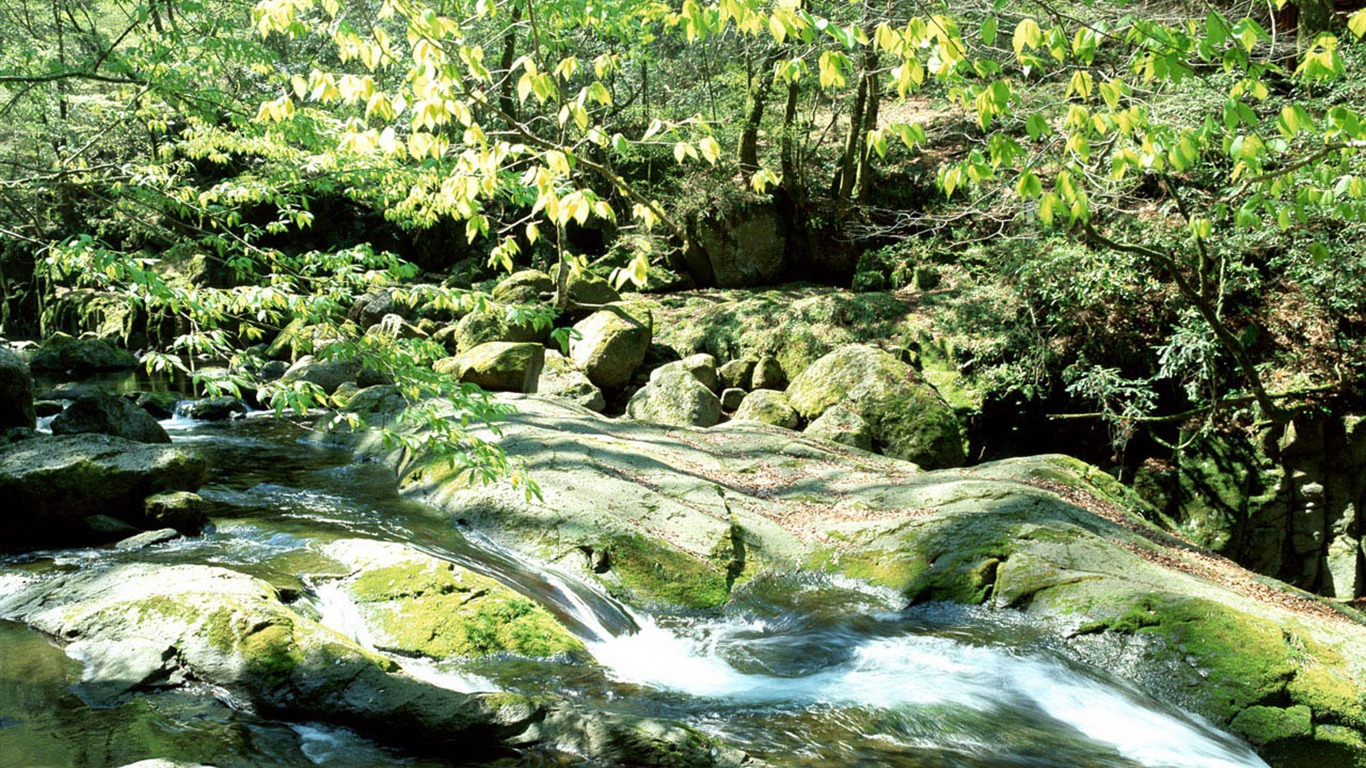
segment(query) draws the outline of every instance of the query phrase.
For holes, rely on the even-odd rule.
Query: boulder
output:
[[[799,416],[783,393],[771,390],[761,389],[748,394],[735,412],[733,418],[737,420],[749,420],[789,429],[796,429],[800,421]]]
[[[360,361],[318,360],[310,355],[306,355],[291,366],[281,378],[282,383],[301,381],[316,385],[326,394],[331,395],[345,382],[354,382],[361,371],[362,365]]]
[[[760,358],[755,364],[749,384],[750,390],[780,390],[785,388],[788,382],[787,377],[780,363],[775,357],[766,355]]]
[[[794,379],[787,391],[789,402],[803,418],[813,421],[834,405],[846,405],[870,425],[875,448],[886,455],[914,462],[928,468],[960,466],[965,459],[961,429],[951,409],[914,369],[884,351],[865,345],[849,345],[824,356]]]
[[[34,400],[33,405],[34,413],[37,418],[43,418],[59,414],[65,407],[65,403],[60,401],[50,400]]]
[[[325,548],[325,555],[348,566],[355,574],[341,581],[341,586],[356,604],[378,647],[408,656],[419,655],[439,660],[509,654],[526,657],[551,657],[585,653],[583,644],[544,608],[491,578],[400,544],[354,539],[334,542]]]
[[[36,427],[32,379],[28,366],[15,354],[7,349],[0,348],[0,429],[7,429],[11,427]]]
[[[643,361],[651,340],[651,326],[636,317],[623,305],[616,305],[593,313],[573,327],[578,337],[570,339],[570,359],[596,385],[605,389],[615,389],[626,385]]]
[[[317,346],[316,329],[308,324],[304,318],[294,318],[275,337],[265,351],[264,356],[272,360],[294,361],[304,356],[312,354]]]
[[[105,341],[94,338],[76,338],[59,332],[47,340],[30,359],[30,366],[33,370],[54,371],[71,371],[79,373],[125,369],[137,366],[137,359],[126,350],[117,348]]]
[[[181,533],[173,528],[162,528],[142,532],[121,540],[115,544],[115,549],[122,551],[137,551],[158,544],[167,542],[180,537]]]
[[[439,373],[452,376],[461,381],[475,384],[488,391],[533,392],[544,364],[545,348],[537,343],[488,342],[479,345],[453,358],[446,358],[436,362],[433,367]]]
[[[873,437],[870,425],[857,413],[845,405],[837,404],[828,409],[808,425],[804,431],[805,435],[869,451],[873,450]]]
[[[481,344],[491,342],[544,343],[548,337],[549,327],[539,328],[530,320],[517,320],[509,315],[510,308],[493,306],[481,312],[472,312],[461,319],[457,324],[452,337],[457,354],[462,354]]]
[[[651,381],[669,371],[682,370],[689,373],[712,392],[716,393],[720,391],[715,358],[709,354],[699,353],[683,359],[667,363],[651,372]]]
[[[584,373],[575,367],[571,361],[555,350],[546,350],[545,355],[545,363],[538,380],[535,391],[542,396],[572,402],[593,411],[601,413],[607,406],[602,390],[592,383]]]
[[[723,288],[765,285],[780,280],[786,269],[786,229],[775,205],[767,202],[745,206],[722,217],[712,216],[697,219],[693,226],[697,246],[686,251],[689,270],[699,283]]]
[[[171,439],[165,430],[152,415],[123,397],[101,390],[92,390],[78,398],[61,413],[54,417],[50,427],[54,435],[93,434],[104,434],[146,443],[170,443]]]
[[[650,382],[632,396],[627,405],[626,414],[629,418],[639,421],[674,426],[711,427],[720,421],[722,410],[718,397],[686,370],[676,369],[667,371],[658,376],[652,376]]]
[[[534,698],[511,693],[467,694],[431,685],[405,672],[399,665],[284,605],[273,587],[261,580],[218,567],[132,563],[35,581],[0,599],[0,617],[18,619],[65,644],[66,653],[85,662],[80,691],[86,701],[111,704],[140,689],[207,685],[262,716],[343,725],[373,738],[440,755],[460,754],[462,760],[490,757],[516,749],[575,751],[587,762],[665,768],[742,765],[746,757],[685,725],[642,717],[594,712],[547,695]]]
[[[124,397],[130,397],[134,404],[148,413],[158,420],[172,418],[175,414],[176,408],[181,401],[185,399],[185,395],[177,391],[148,391],[133,393]]]
[[[746,390],[741,388],[728,388],[723,390],[720,396],[723,411],[728,412],[733,412],[738,408],[745,398],[747,394]]]
[[[997,613],[1005,625],[1026,627],[1041,646],[1111,671],[1156,698],[1177,703],[1245,736],[1278,768],[1353,765],[1366,761],[1366,627],[1359,613],[1255,576],[1227,561],[1210,557],[1146,523],[1136,496],[1103,472],[1068,457],[1046,456],[987,463],[965,470],[920,471],[910,464],[736,421],[707,430],[686,432],[602,418],[577,408],[532,397],[506,397],[518,410],[498,425],[500,444],[537,479],[543,498],[530,498],[519,488],[485,485],[421,461],[404,465],[404,490],[498,542],[600,581],[616,596],[638,603],[714,609],[736,597],[736,584],[758,585],[764,572],[825,570],[884,586],[906,604],[950,601]]]
[[[539,301],[541,294],[553,293],[555,285],[551,276],[544,271],[532,269],[527,269],[513,273],[498,283],[491,292],[491,296],[495,301],[506,304],[527,304]]]
[[[280,360],[270,360],[263,364],[258,374],[261,381],[266,382],[275,381],[281,378],[288,370],[290,366],[286,361]]]
[[[724,389],[737,388],[747,390],[751,387],[757,360],[748,358],[727,361],[717,370],[719,386]]]
[[[204,421],[221,421],[245,416],[250,410],[246,403],[240,398],[232,396],[219,396],[191,401],[180,406],[182,414],[190,418]]]
[[[143,503],[143,524],[159,528],[169,527],[187,535],[198,535],[208,521],[206,501],[196,493],[185,491],[166,491],[148,496]]]
[[[412,339],[427,338],[429,334],[416,325],[409,322],[400,315],[391,313],[383,316],[380,321],[367,327],[367,335],[384,337],[390,339]]]
[[[621,301],[620,293],[612,287],[608,281],[591,272],[581,269],[570,269],[566,290],[570,302],[578,305],[598,306],[611,304]],[[554,281],[559,274],[558,265],[549,273],[552,281],[550,290],[554,292]]]
[[[406,308],[398,304],[391,289],[384,289],[367,293],[358,297],[347,312],[347,319],[353,322],[361,328],[367,328],[381,322],[387,315],[396,315],[402,320],[406,318],[405,312]]]
[[[0,497],[6,500],[0,515],[0,546],[18,548],[79,543],[102,539],[84,523],[85,517],[97,513],[140,524],[144,517],[144,499],[165,490],[196,490],[205,474],[205,462],[194,454],[176,447],[143,443],[106,435],[82,434],[30,439],[13,444],[0,453]]]

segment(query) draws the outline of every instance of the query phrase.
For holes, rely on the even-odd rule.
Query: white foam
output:
[[[871,638],[861,641],[846,659],[808,675],[793,677],[740,672],[718,652],[728,643],[744,643],[765,630],[762,623],[731,620],[695,624],[685,636],[643,618],[640,633],[590,644],[590,650],[616,680],[742,705],[820,705],[892,708],[946,704],[986,711],[997,705],[1037,707],[1041,712],[1144,765],[1165,768],[1265,768],[1265,763],[1247,748],[1202,723],[1145,706],[1139,698],[1094,680],[1052,659],[1017,656],[1001,649],[963,644],[947,638],[922,635]]]

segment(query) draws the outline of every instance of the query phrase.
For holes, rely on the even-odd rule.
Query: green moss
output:
[[[1241,735],[1254,745],[1261,746],[1275,742],[1306,737],[1312,734],[1311,713],[1309,709],[1301,704],[1287,708],[1256,706],[1249,707],[1238,713],[1231,723],[1232,730]]]
[[[365,571],[349,584],[352,594],[362,603],[373,604],[371,613],[390,647],[439,659],[508,653],[526,656],[545,657],[583,651],[582,643],[565,629],[545,609],[487,577],[446,564],[406,562]]]
[[[660,317],[656,332],[658,341],[684,356],[697,352],[712,353],[719,361],[775,356],[789,377],[796,376],[814,361],[843,345],[889,339],[908,310],[901,300],[889,293],[861,293],[810,288],[801,290],[783,289],[764,291],[713,291],[706,295],[663,300],[656,313]]]
[[[627,535],[614,538],[606,547],[609,566],[627,592],[624,597],[686,608],[707,609],[723,605],[729,598],[730,578],[727,569],[639,535]]]
[[[1316,726],[1312,737],[1285,740],[1268,744],[1258,751],[1268,763],[1279,768],[1366,768],[1366,742],[1359,733],[1343,726]]]
[[[1304,662],[1286,688],[1293,701],[1309,707],[1313,712],[1317,721],[1344,724],[1360,729],[1366,728],[1366,707],[1363,703],[1363,691],[1343,671],[1330,665],[1334,660],[1341,661],[1337,654],[1327,649],[1315,649],[1319,652]]]
[[[1273,624],[1206,600],[1172,596],[1150,598],[1144,608],[1150,614],[1136,622],[1143,625],[1129,629],[1127,625],[1111,625],[1113,630],[1151,633],[1164,638],[1176,653],[1184,656],[1195,669],[1208,670],[1208,677],[1199,682],[1193,696],[1201,703],[1200,710],[1228,722],[1245,708],[1281,700],[1297,666],[1279,628]],[[1131,612],[1124,615],[1135,619]]]

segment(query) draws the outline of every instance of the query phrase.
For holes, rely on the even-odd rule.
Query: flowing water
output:
[[[433,510],[398,498],[390,472],[381,465],[353,462],[348,453],[300,442],[301,429],[268,418],[205,425],[177,418],[165,423],[176,442],[201,449],[213,469],[202,494],[224,511],[211,532],[134,552],[95,548],[34,553],[0,559],[0,592],[24,579],[127,561],[210,564],[244,571],[277,584],[297,608],[371,648],[374,643],[352,602],[335,585],[336,566],[320,554],[327,542],[358,537],[405,543],[492,576],[545,605],[583,638],[593,658],[582,662],[498,659],[442,664],[401,658],[404,668],[434,684],[458,690],[550,691],[604,710],[674,719],[694,725],[776,766],[795,768],[881,766],[917,768],[1223,768],[1264,765],[1247,747],[1197,718],[1160,703],[1097,670],[1078,666],[1049,651],[1046,632],[1011,614],[940,605],[905,608],[895,596],[851,581],[815,575],[774,575],[747,584],[719,617],[638,615],[591,587],[455,527]],[[418,766],[463,764],[415,756],[326,724],[277,722],[235,710],[204,690],[140,694],[114,704],[84,700],[79,686],[80,664],[23,624],[0,621],[0,766],[115,766],[155,756],[227,766]],[[528,755],[480,765],[541,765],[546,756]]]

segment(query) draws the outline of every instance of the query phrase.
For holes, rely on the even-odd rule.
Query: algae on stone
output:
[[[338,542],[328,547],[328,552],[360,569],[357,574],[344,582],[386,648],[441,659],[457,657],[476,657],[504,653],[532,657],[548,657],[584,651],[583,645],[545,609],[493,579],[406,548],[354,540]]]

